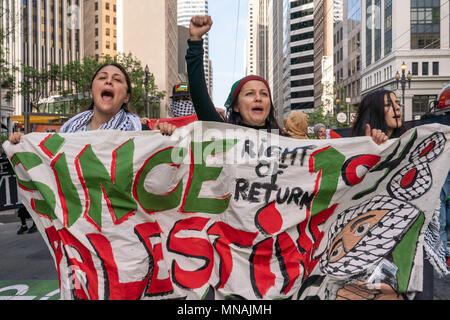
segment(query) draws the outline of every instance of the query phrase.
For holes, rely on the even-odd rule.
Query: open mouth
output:
[[[254,112],[259,112],[257,113],[262,112],[265,110],[261,107],[256,107],[252,108],[253,113]]]
[[[114,97],[114,93],[110,90],[103,90],[101,94],[102,99],[105,101],[109,101],[113,99]]]

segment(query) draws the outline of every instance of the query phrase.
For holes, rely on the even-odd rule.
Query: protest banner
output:
[[[12,168],[8,159],[5,154],[1,153],[0,156],[0,212],[9,210],[16,209],[20,206],[20,202],[18,201],[17,186],[14,172]]]
[[[450,166],[449,149],[450,126],[428,125],[410,130],[400,138],[377,145],[368,137],[347,138],[327,140],[299,140],[236,126],[209,122],[195,122],[177,129],[171,138],[152,131],[140,132],[100,131],[65,134],[34,133],[24,136],[18,145],[3,144],[17,176],[21,199],[33,217],[53,256],[58,273],[62,299],[335,299],[346,294],[349,286],[363,283],[368,298],[402,298],[422,289],[423,235],[439,200],[439,193]]]

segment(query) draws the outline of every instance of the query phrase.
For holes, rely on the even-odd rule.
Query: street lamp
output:
[[[399,89],[399,83],[401,84],[402,92],[402,119],[404,122],[405,106],[405,95],[406,83],[408,83],[408,89],[410,89],[410,87],[412,76],[409,70],[407,75],[405,75],[405,74],[407,67],[405,63],[403,62],[401,66],[402,73],[401,77],[398,71],[397,72],[395,76],[396,81],[397,89]]]

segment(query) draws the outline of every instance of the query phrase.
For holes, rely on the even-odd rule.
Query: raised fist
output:
[[[203,35],[207,33],[210,30],[213,23],[210,15],[198,15],[191,18],[189,29],[190,33],[190,39],[196,41],[201,40]]]

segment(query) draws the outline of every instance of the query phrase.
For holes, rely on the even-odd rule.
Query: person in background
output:
[[[22,206],[18,209],[18,216],[21,222],[21,226],[17,232],[18,235],[25,233],[28,229],[28,232],[26,232],[30,234],[33,233],[37,231],[37,227],[34,221],[33,222],[33,223],[29,230],[26,222],[26,220],[31,218],[31,217],[24,205],[20,205]]]
[[[308,129],[308,123],[309,115],[304,113],[300,111],[292,111],[287,118],[284,119],[285,131],[290,137],[297,139],[308,139],[307,131]]]
[[[397,138],[407,131],[407,130],[402,120],[402,110],[399,99],[396,96],[394,92],[387,90],[379,90],[366,95],[361,101],[355,121],[352,130],[352,136],[371,136],[375,143],[380,144],[392,138]]]
[[[174,85],[172,92],[171,100],[169,107],[169,116],[173,118],[174,117],[181,117],[190,115],[195,114],[195,109],[193,105],[189,91],[189,85],[185,82]]]
[[[169,106],[169,118],[185,117],[190,116],[195,114],[195,109],[193,105],[189,91],[189,85],[185,82],[177,84],[173,87],[171,99],[172,99]],[[144,130],[151,130],[149,124],[152,120],[146,117],[141,118],[142,128]],[[225,119],[225,110],[220,108],[216,108],[216,110],[223,119]]]
[[[326,139],[327,137],[326,130],[326,126],[324,124],[320,123],[319,123],[314,126],[314,133],[317,139]]]

